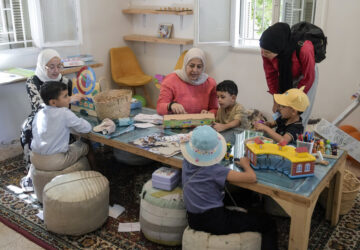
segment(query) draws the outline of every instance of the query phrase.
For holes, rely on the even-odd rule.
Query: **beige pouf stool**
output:
[[[181,244],[183,232],[187,225],[186,211],[183,199],[182,188],[177,187],[171,191],[166,191],[158,189],[152,187],[152,181],[150,180],[144,184],[140,196],[141,200],[140,205],[140,222],[141,230],[146,238],[151,241],[164,245],[175,246]]]
[[[81,235],[93,231],[102,226],[108,217],[109,209],[109,182],[101,173],[93,171],[79,171],[62,175],[53,178],[44,188],[43,195],[43,204],[44,224],[48,230],[59,234],[74,235]]]
[[[72,172],[86,170],[90,170],[90,167],[88,161],[86,157],[82,157],[74,164],[63,170],[59,171],[51,171],[39,170],[35,168],[33,164],[31,164],[30,169],[30,173],[34,188],[34,190],[38,200],[42,203],[43,203],[43,192],[44,186],[48,183],[56,176],[63,174],[71,173]]]
[[[224,250],[228,250],[232,249],[237,250],[261,250],[261,234],[256,232],[250,232],[236,233],[225,235],[214,235],[204,232],[200,231],[196,231],[188,227],[184,231],[182,242],[182,249],[185,250],[201,249],[204,250],[216,250],[220,249]]]

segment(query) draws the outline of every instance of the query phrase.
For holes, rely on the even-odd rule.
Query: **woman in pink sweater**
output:
[[[216,84],[215,80],[204,73],[206,64],[204,52],[198,48],[191,48],[186,54],[184,58],[184,63],[182,69],[174,72],[166,76],[161,85],[160,93],[157,104],[157,113],[161,115],[169,114],[200,113],[206,113],[210,112],[215,114],[218,108],[218,104],[216,96]]]

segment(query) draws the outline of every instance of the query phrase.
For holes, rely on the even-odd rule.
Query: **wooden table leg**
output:
[[[331,181],[329,187],[328,199],[327,203],[326,212],[326,219],[331,221],[331,226],[336,226],[337,222],[338,224],[340,209],[341,202],[343,183],[343,168],[341,168],[335,175]]]
[[[275,199],[282,208],[288,213],[291,218],[290,226],[289,241],[288,250],[308,250],[308,244],[310,231],[311,221],[312,216],[316,202],[312,202],[309,206],[302,204],[297,203],[297,204],[282,200],[278,199]]]

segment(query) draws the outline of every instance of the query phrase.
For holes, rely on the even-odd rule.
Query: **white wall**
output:
[[[353,101],[349,98],[360,88],[359,72],[360,66],[360,53],[359,48],[360,32],[358,32],[360,1],[356,0],[341,1],[329,0],[325,31],[328,38],[327,59],[319,64],[320,78],[315,104],[313,111],[312,118],[324,118],[331,122]],[[208,64],[207,73],[218,82],[227,79],[235,80],[239,89],[238,102],[249,108],[256,108],[270,115],[272,104],[272,98],[267,92],[267,87],[262,66],[262,61],[259,51],[253,51],[235,50],[228,47],[210,46],[201,46],[207,53]],[[147,74],[165,73],[171,72],[179,55],[179,46],[171,45],[147,44],[145,53],[143,44],[139,43],[129,44],[135,51]],[[167,16],[148,15],[147,20],[154,24],[163,22],[165,17],[168,22],[175,24],[175,30],[181,30],[177,25],[177,17]],[[341,124],[350,124],[360,129],[360,108],[358,108]],[[193,16],[184,16],[184,26],[193,25]],[[138,29],[140,20],[135,20],[140,17],[134,17],[134,27]],[[159,91],[153,90],[155,101]],[[168,0],[169,5],[173,2]]]
[[[131,3],[149,5],[153,3],[164,6],[181,5],[188,7],[192,0],[180,0],[176,1],[164,0],[151,1],[147,0],[105,0],[81,0],[81,8],[83,35],[83,45],[75,48],[57,48],[62,55],[69,55],[73,53],[91,53],[97,61],[104,63],[104,67],[95,69],[98,78],[105,77],[109,83],[102,86],[104,88],[113,88],[117,87],[111,80],[109,61],[109,48],[127,45],[134,50],[145,73],[150,75],[171,73],[180,54],[180,47],[176,45],[156,44],[146,44],[135,42],[124,43],[122,36],[134,32],[143,32],[147,34],[156,34],[159,23],[174,23],[174,36],[184,38],[190,38],[194,36],[194,16],[183,16],[183,29],[180,28],[180,17],[169,15],[146,15],[146,24],[144,28],[142,15],[128,15],[122,14],[121,10],[128,7]],[[356,0],[339,1],[329,0],[327,21],[325,29],[329,42],[327,53],[327,59],[319,65],[320,75],[320,81],[313,114],[313,118],[322,117],[330,121],[334,120],[351,102],[350,96],[360,88],[359,72],[360,66],[360,55],[358,42],[360,38],[360,34],[358,30],[360,7],[360,1]],[[262,67],[262,61],[258,52],[254,52],[234,50],[228,47],[206,46],[202,48],[207,52],[208,64],[207,72],[218,82],[228,78],[237,82],[240,92],[238,96],[238,101],[248,108],[258,108],[269,115],[271,111],[272,97],[266,93],[267,88]],[[30,111],[24,83],[0,86],[0,143],[6,143],[19,138],[20,125]],[[18,58],[11,53],[6,57],[1,57],[0,68],[4,68],[16,66],[23,67],[28,67],[35,64],[38,51],[35,51],[30,59]],[[360,129],[360,108],[358,108],[342,123],[353,125]],[[151,91],[154,103],[156,103],[159,90],[152,84],[146,87]],[[185,46],[185,50],[192,46]]]
[[[103,81],[103,88],[118,87],[111,84],[111,79],[109,63],[109,49],[113,47],[125,46],[122,36],[130,31],[131,27],[130,19],[122,14],[121,10],[129,7],[129,1],[125,0],[108,0],[104,1],[100,0],[80,0],[83,35],[83,44],[78,47],[69,47],[55,48],[63,57],[79,53],[88,53],[93,55],[96,61],[104,63],[104,67],[94,69],[98,78],[105,77],[109,82]],[[0,144],[7,144],[14,140],[19,139],[21,125],[30,112],[30,105],[25,88],[25,82],[0,86]],[[4,69],[12,67],[35,67],[39,49],[34,49],[21,54],[14,53],[14,51],[8,51],[5,53],[0,53],[0,69]],[[61,21],[61,17],[57,20]]]

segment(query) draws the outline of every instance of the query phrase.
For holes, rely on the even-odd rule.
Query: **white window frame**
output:
[[[300,162],[300,164],[297,164],[296,167],[296,173],[302,173],[303,171],[303,166]]]
[[[238,42],[239,38],[240,9],[240,0],[231,0],[231,24],[229,25],[230,33],[230,41],[203,41],[204,39],[199,39],[199,25],[201,16],[199,14],[199,1],[207,1],[205,0],[196,0],[195,3],[196,3],[195,8],[196,9],[195,16],[195,46],[200,45],[223,45],[232,46],[236,50],[241,50],[256,51],[256,52],[260,50],[259,46],[239,46]],[[326,31],[326,23],[328,7],[328,0],[317,0],[316,3],[314,24],[322,28],[325,33]],[[278,21],[280,17],[280,6],[281,0],[273,0],[272,24]],[[207,6],[210,8],[213,6]],[[201,40],[203,42],[198,42]]]
[[[33,40],[32,39],[28,40],[26,38],[27,36],[24,23],[24,18],[22,1],[20,0],[19,1],[19,2],[21,9],[21,17],[22,27],[22,31],[24,39],[23,41],[18,41],[15,25],[14,12],[13,3],[11,0],[9,1],[10,5],[10,10],[9,9],[4,7],[2,0],[0,3],[0,17],[4,26],[3,27],[3,33],[5,34],[9,33],[7,34],[13,33],[15,41],[11,42],[4,43],[3,45],[19,44],[23,44],[25,46],[22,48],[16,48],[19,49],[30,48],[33,46],[29,47],[28,48],[28,43],[33,42]],[[11,11],[12,23],[14,30],[11,32],[9,31],[5,21],[5,11]],[[8,49],[11,50],[15,50],[13,49]]]
[[[29,11],[31,26],[33,37],[33,41],[36,47],[42,48],[47,47],[53,47],[72,46],[76,46],[82,44],[82,36],[81,15],[80,2],[79,0],[75,0],[75,8],[76,8],[75,12],[77,23],[76,21],[77,31],[77,39],[71,40],[66,40],[54,42],[45,42],[42,18],[42,14],[41,9],[40,0],[29,0]]]

